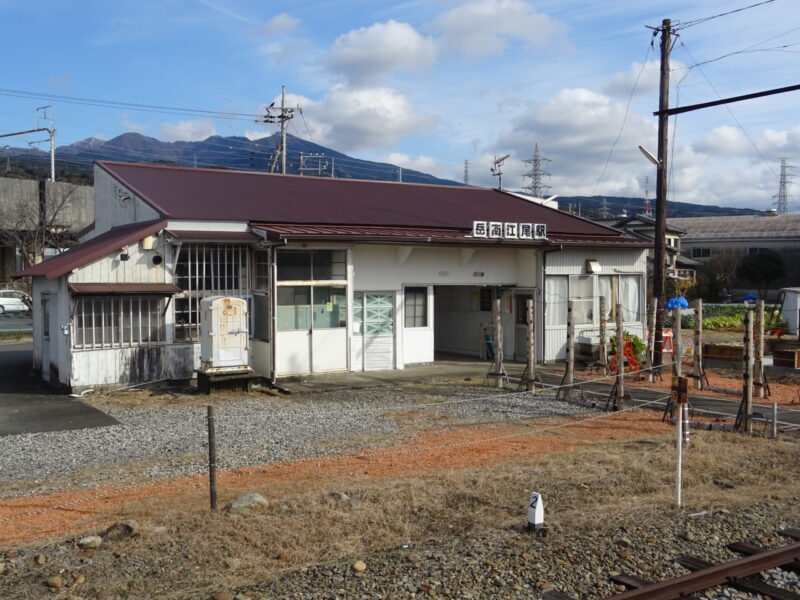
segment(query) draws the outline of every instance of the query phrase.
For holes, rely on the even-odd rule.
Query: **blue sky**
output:
[[[553,194],[643,196],[646,175],[653,182],[656,170],[637,151],[639,143],[655,151],[658,57],[649,28],[670,17],[681,34],[673,50],[671,104],[683,105],[797,84],[800,46],[800,2],[779,0],[681,28],[683,24],[754,4],[760,0],[670,0],[595,2],[572,0],[437,0],[393,2],[329,0],[283,3],[243,0],[96,0],[27,2],[0,0],[4,62],[3,89],[256,115],[286,87],[290,103],[303,106],[303,117],[292,120],[290,133],[362,158],[385,161],[461,180],[465,159],[470,161],[470,183],[493,186],[489,169],[493,155],[511,154],[504,167],[504,185],[518,188],[536,142],[546,158]],[[780,156],[800,165],[799,91],[684,115],[672,122],[671,200],[768,209],[777,193]],[[93,136],[108,139],[132,130],[165,140],[198,140],[213,134],[263,136],[275,130],[246,117],[237,120],[55,102],[58,145]],[[0,94],[0,130],[7,132],[31,128],[36,108],[50,101]],[[11,138],[18,147],[38,138]],[[731,53],[727,58],[688,68]]]

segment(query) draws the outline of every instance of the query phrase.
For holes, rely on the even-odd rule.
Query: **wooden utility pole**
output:
[[[747,433],[752,433],[752,411],[753,389],[753,369],[754,363],[753,358],[753,316],[751,310],[746,310],[744,316],[743,362],[743,381],[742,404],[740,411],[740,423],[744,423],[744,431]]]
[[[494,305],[494,313],[493,317],[495,333],[495,382],[497,388],[503,388],[504,359],[503,354],[503,336],[501,316],[502,304],[501,298],[495,298]]]
[[[572,384],[574,383],[574,335],[575,331],[574,326],[574,308],[572,299],[567,301],[567,328],[566,351],[566,369],[564,383],[567,386],[565,396],[568,400],[572,398],[573,394]]]
[[[605,375],[609,375],[607,336],[607,298],[604,296],[600,296],[599,300],[600,320],[600,339],[599,343],[600,361]]]
[[[663,19],[661,29],[661,47],[658,134],[656,193],[656,213],[653,279],[653,293],[657,301],[654,340],[654,357],[653,366],[660,366],[663,361],[663,334],[664,312],[662,308],[665,298],[665,274],[667,195],[668,126],[668,116],[665,112],[669,107],[669,68],[671,45],[671,19]]]
[[[616,363],[617,367],[615,409],[620,410],[624,409],[624,392],[625,355],[624,350],[625,343],[623,326],[622,305],[618,302],[615,306],[617,350],[617,359]]]
[[[527,328],[527,377],[526,388],[529,392],[534,390],[536,356],[535,355],[535,339],[534,316],[533,299],[526,299],[526,306]]]
[[[655,378],[653,366],[654,364],[654,346],[655,328],[656,312],[658,309],[658,299],[654,297],[651,300],[647,323],[648,327],[647,346],[648,380],[648,382],[653,383]]]
[[[695,379],[694,384],[695,389],[702,389],[703,386],[702,381],[703,366],[702,359],[703,333],[702,323],[703,317],[703,303],[702,299],[696,299],[695,304],[694,315],[695,319],[694,340],[694,351],[693,358]]]
[[[682,357],[683,353],[682,346],[682,312],[680,308],[676,307],[673,310],[673,346],[672,350],[673,366],[673,372],[676,377],[682,377]]]
[[[764,301],[760,299],[756,301],[754,332],[754,385],[757,397],[760,398],[765,398],[764,367]]]

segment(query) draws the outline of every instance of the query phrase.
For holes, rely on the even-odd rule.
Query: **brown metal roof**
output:
[[[98,165],[166,217],[180,219],[251,221],[265,223],[472,229],[472,221],[496,221],[546,224],[550,235],[560,233],[619,237],[619,232],[589,221],[497,190],[482,188],[338,179],[190,168],[104,161],[98,161]]]
[[[54,279],[101,258],[114,251],[122,249],[126,245],[137,242],[143,238],[159,231],[166,225],[166,220],[156,220],[139,223],[135,223],[116,227],[100,235],[42,262],[14,274],[15,278],[31,276],[44,276],[48,279]]]
[[[214,231],[192,230],[177,230],[169,229],[165,232],[176,239],[183,241],[190,240],[213,241],[222,241],[255,242],[261,239],[258,235],[252,232],[242,231]]]
[[[101,294],[105,295],[128,294],[153,294],[170,295],[181,292],[180,288],[172,284],[164,283],[75,283],[69,285],[69,290],[76,294],[87,295],[96,295]]]

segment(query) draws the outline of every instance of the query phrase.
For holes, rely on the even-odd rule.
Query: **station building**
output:
[[[612,323],[616,304],[621,304],[625,330],[643,336],[648,243],[616,230],[495,189],[307,177],[102,161],[95,165],[95,227],[73,248],[17,274],[32,277],[34,312],[34,367],[51,383],[72,389],[192,377],[199,364],[200,301],[207,296],[238,296],[248,300],[250,366],[262,376],[274,378],[327,372],[391,369],[435,361],[438,356],[482,357],[494,299],[501,298],[504,350],[507,359],[526,360],[526,299],[534,299],[536,352],[541,363],[561,360],[565,356],[567,301],[573,299],[577,338],[593,339],[599,330],[599,296],[606,296]]]

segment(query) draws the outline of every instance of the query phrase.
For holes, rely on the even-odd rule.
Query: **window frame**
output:
[[[404,327],[411,329],[421,329],[429,327],[428,291],[428,286],[408,286],[404,288],[404,301],[403,305],[404,311]],[[409,304],[410,294],[415,301],[412,306],[415,310],[409,311]],[[421,316],[421,324],[416,321]],[[416,301],[421,297],[421,302]],[[422,314],[417,314],[420,310]],[[411,324],[408,323],[411,319]]]

